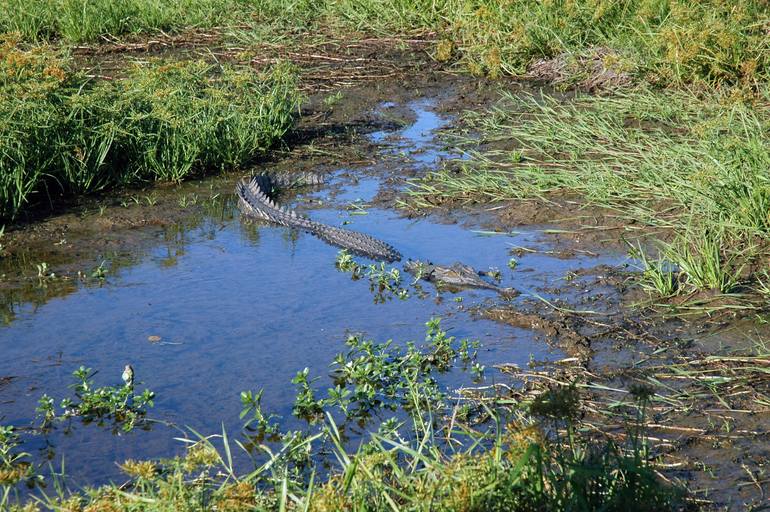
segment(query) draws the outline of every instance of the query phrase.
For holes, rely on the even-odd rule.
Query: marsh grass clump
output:
[[[288,131],[294,120],[299,100],[293,70],[279,65],[261,76],[249,70],[226,66],[213,66],[199,61],[170,63],[158,62],[136,65],[121,80],[93,82],[77,71],[70,71],[70,60],[41,49],[26,51],[9,39],[0,48],[0,120],[0,215],[11,219],[26,207],[50,205],[61,198],[121,186],[154,181],[179,181],[191,175],[237,167],[262,154]]]
[[[673,295],[677,292],[679,285],[673,265],[662,256],[656,259],[651,258],[642,248],[640,243],[635,246],[630,246],[629,256],[640,261],[641,265],[639,268],[641,274],[638,281],[641,287],[652,294],[655,294],[662,297],[668,297]]]
[[[0,0],[0,11],[5,14],[0,19],[0,31],[15,31],[21,33],[27,40],[34,41],[61,38],[72,43],[94,42],[103,37],[108,38],[131,34],[165,31],[177,31],[184,28],[213,27],[232,19],[234,14],[246,15],[253,6],[247,0],[126,0],[119,2],[104,0]]]
[[[186,62],[134,68],[130,77],[115,84],[95,88],[77,112],[86,115],[94,113],[101,123],[97,136],[112,142],[116,130],[128,132],[132,136],[114,140],[115,150],[125,156],[114,163],[124,165],[128,176],[169,181],[177,181],[194,172],[233,168],[264,152],[287,131],[293,122],[298,100],[291,71],[285,67],[276,68],[268,75],[260,77],[250,71],[227,67],[216,69],[201,62]],[[121,119],[127,119],[125,127],[118,124]]]
[[[749,277],[744,272],[745,267],[752,262],[752,257],[757,252],[751,244],[751,240],[742,240],[721,228],[702,227],[703,230],[696,233],[685,231],[677,236],[674,241],[664,246],[664,261],[673,262],[680,271],[679,282],[689,289],[708,290],[726,294],[739,290],[741,284],[749,282]]]
[[[63,120],[57,113],[60,93],[70,87],[66,60],[51,50],[41,47],[31,51],[25,51],[18,47],[18,41],[10,36],[0,39],[0,129],[2,140],[0,144],[0,214],[9,215],[19,210],[27,201],[28,196],[40,186],[44,173],[54,166],[53,134],[59,131]]]

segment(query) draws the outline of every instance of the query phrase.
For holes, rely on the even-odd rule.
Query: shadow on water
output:
[[[242,222],[230,198],[219,203],[219,208],[123,263],[99,286],[76,286],[66,295],[39,301],[19,299],[12,322],[0,329],[0,377],[13,376],[0,389],[1,423],[23,426],[33,423],[36,400],[44,393],[63,397],[72,371],[80,365],[98,369],[97,384],[119,384],[123,365],[132,363],[138,381],[156,392],[158,398],[150,416],[203,432],[239,431],[239,391],[264,389],[263,407],[284,417],[284,427],[291,427],[292,377],[307,366],[313,375],[324,376],[335,355],[346,350],[344,340],[349,332],[363,332],[373,340],[422,341],[425,321],[437,315],[452,335],[480,340],[479,363],[489,366],[503,361],[524,364],[530,360],[562,357],[528,331],[470,317],[469,305],[503,300],[493,292],[476,290],[438,294],[427,284],[428,296],[374,303],[367,280],[354,281],[334,267],[337,250],[308,235],[274,227]],[[449,121],[434,113],[429,99],[407,104],[417,119],[406,128],[371,133],[384,163],[353,171],[342,168],[331,175],[328,187],[299,194],[292,204],[318,220],[367,232],[391,243],[406,257],[446,264],[460,261],[479,269],[500,268],[503,285],[548,298],[547,288],[571,270],[623,262],[622,255],[580,256],[567,260],[540,253],[526,254],[514,271],[506,268],[512,246],[548,249],[541,229],[494,236],[472,230],[461,223],[443,223],[431,218],[409,219],[392,210],[369,206],[386,177],[397,171],[387,165],[388,156],[405,154],[415,167],[432,167],[441,159],[455,157],[438,143],[434,131]],[[120,477],[115,463],[126,459],[171,456],[182,449],[174,430],[162,427],[117,436],[94,426],[76,426],[66,435],[57,430],[46,438],[32,437],[27,447],[41,459],[53,455],[55,464],[65,457],[68,473],[76,484],[96,484]],[[452,371],[442,378],[448,388],[470,383],[470,376]]]

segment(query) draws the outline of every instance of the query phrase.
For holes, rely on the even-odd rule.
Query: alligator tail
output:
[[[239,198],[239,207],[245,215],[283,226],[302,230],[310,233],[329,244],[343,248],[355,254],[377,260],[396,261],[401,260],[401,254],[390,245],[367,234],[323,224],[301,215],[288,208],[278,205],[271,197],[276,187],[321,184],[323,181],[321,177],[312,173],[298,173],[293,175],[287,174],[259,174],[250,179],[241,180],[235,188]]]

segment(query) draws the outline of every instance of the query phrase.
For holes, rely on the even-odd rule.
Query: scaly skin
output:
[[[240,180],[235,189],[239,197],[239,207],[245,215],[280,225],[297,229],[311,233],[327,243],[340,247],[356,254],[376,260],[397,261],[401,259],[401,254],[390,245],[371,236],[354,231],[322,224],[279,205],[271,198],[276,188],[304,185],[317,185],[323,183],[323,177],[312,173],[280,174],[268,174],[264,173],[249,179]]]
[[[433,283],[439,286],[445,286],[451,288],[478,288],[492,290],[497,292],[507,297],[515,297],[519,292],[512,288],[506,288],[498,286],[481,278],[478,272],[471,267],[460,263],[456,263],[451,266],[444,266],[416,261],[408,261],[404,266],[404,270],[414,275],[418,279],[422,279]]]

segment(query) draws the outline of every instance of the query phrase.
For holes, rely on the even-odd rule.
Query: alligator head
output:
[[[445,266],[414,260],[410,260],[404,264],[404,270],[414,275],[416,279],[421,279],[435,284],[440,287],[459,289],[464,288],[476,288],[492,290],[508,297],[516,296],[520,293],[512,288],[501,287],[482,278],[482,274],[468,265],[457,262],[450,266]]]

